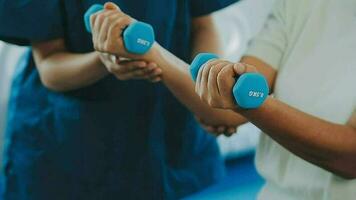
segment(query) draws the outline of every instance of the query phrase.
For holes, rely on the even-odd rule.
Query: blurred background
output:
[[[239,128],[238,133],[229,138],[223,137],[218,138],[222,153],[226,159],[228,174],[227,179],[187,199],[244,199],[242,200],[254,199],[263,182],[254,169],[253,160],[254,149],[258,141],[259,134],[259,130],[250,123]],[[232,61],[236,61],[240,58],[247,46],[249,41],[261,28],[272,6],[274,0],[245,0],[227,8],[214,14],[216,24],[219,30],[224,30],[220,32],[221,40],[226,58]],[[18,59],[27,48],[6,44],[0,41],[0,138],[4,137],[6,114],[10,86],[15,66]],[[3,139],[0,139],[0,153],[2,161]]]

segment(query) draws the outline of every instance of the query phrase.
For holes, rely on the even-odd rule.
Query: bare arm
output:
[[[314,164],[345,178],[356,178],[356,111],[353,115],[347,125],[334,124],[302,112],[287,105],[273,98],[269,98],[263,106],[257,110],[245,111],[240,112],[253,123],[260,128],[266,133],[283,146],[302,158]]]
[[[220,47],[219,35],[217,31],[214,23],[213,18],[210,14],[206,16],[198,17],[193,19],[192,22],[192,58],[193,58],[198,54],[202,52],[207,52],[214,53],[219,55],[221,54]]]
[[[172,54],[166,50],[156,45],[152,58],[161,67],[163,72],[162,79],[163,82],[178,99],[190,110],[200,119],[206,124],[217,126],[223,125],[224,126],[238,126],[246,122],[245,118],[240,115],[235,113],[232,111],[211,108],[208,104],[204,103],[195,92],[195,84],[192,79],[189,70],[189,65],[176,57]]]
[[[328,122],[307,114],[291,107],[271,97],[260,109],[240,112],[244,116],[283,146],[302,158],[314,164],[334,173],[346,178],[356,178],[356,110],[346,125],[340,125]],[[259,59],[252,57],[244,57],[241,62],[256,66],[257,70],[266,76],[272,89],[274,84],[277,73],[273,68]]]
[[[48,88],[55,91],[63,92],[81,88],[92,84],[106,76],[108,72],[102,63],[99,57],[99,53],[95,52],[83,54],[78,54],[70,53],[66,50],[63,39],[60,39],[52,41],[32,44],[34,58],[43,84]]]
[[[192,80],[189,70],[189,65],[185,63],[158,45],[156,45],[151,56],[147,56],[151,59],[154,59],[158,65],[162,67],[163,73],[163,82],[177,98],[193,112],[205,124],[216,126],[224,125],[225,126],[238,126],[247,122],[247,119],[243,116],[237,113],[232,113],[227,110],[215,109],[209,108],[208,104],[203,103],[195,91],[195,84]],[[207,52],[220,53],[219,46],[218,36],[213,24],[211,17],[206,16],[201,18],[197,18],[193,23],[194,23],[196,33],[193,34],[195,39],[193,50],[193,54],[201,52]],[[242,58],[241,62],[254,66],[256,66],[257,70],[267,78],[270,88],[273,88],[277,73],[270,65],[255,57],[247,56]]]
[[[209,73],[202,75],[201,81],[196,84],[200,85],[198,91],[202,100],[214,108],[222,108],[234,110],[243,116],[262,130],[280,144],[298,156],[318,166],[345,178],[356,178],[356,113],[354,113],[347,124],[343,125],[332,123],[313,116],[291,107],[276,99],[269,97],[265,103],[260,108],[253,110],[244,110],[237,107],[230,93],[234,85],[234,81],[235,77],[244,73],[256,70],[255,68],[249,65],[243,65],[242,69],[238,69],[235,65],[231,65],[227,64],[221,71],[215,74],[210,73],[213,69],[217,67],[217,63],[206,65],[204,71],[209,70]],[[264,67],[264,74],[270,79],[269,75],[277,74],[271,69]],[[254,60],[248,64],[258,64],[259,61],[251,57],[248,58]],[[206,85],[202,84],[208,80],[212,80]],[[256,67],[261,70],[261,65]],[[269,80],[272,85],[274,81]],[[216,61],[220,63],[226,61]],[[224,91],[230,91],[225,94]]]
[[[77,54],[68,52],[62,39],[46,42],[33,44],[33,53],[36,64],[39,71],[42,83],[49,89],[60,92],[64,92],[77,89],[88,86],[98,81],[108,75],[109,73],[114,75],[118,79],[122,81],[140,79],[155,82],[160,81],[161,70],[153,63],[148,63],[140,60],[122,61],[106,53],[94,52],[82,54]]]
[[[145,60],[149,62],[155,62],[162,70],[162,81],[176,97],[179,100],[199,118],[204,121],[204,123],[214,126],[239,126],[247,121],[240,115],[229,110],[214,109],[210,107],[205,103],[201,101],[199,97],[195,92],[195,85],[189,73],[189,65],[178,58],[160,46],[159,44],[155,43],[150,51],[146,54],[142,56],[129,54],[125,50],[121,35],[123,31],[122,27],[126,27],[132,23],[133,19],[119,10],[117,6],[111,3],[105,4],[106,11],[94,14],[91,18],[93,41],[94,46],[97,51],[113,54],[129,58]],[[210,44],[211,48],[215,48],[215,43]],[[196,47],[194,51],[199,51],[201,47]],[[98,24],[105,24],[105,26],[98,26]],[[199,19],[205,21],[210,19]]]

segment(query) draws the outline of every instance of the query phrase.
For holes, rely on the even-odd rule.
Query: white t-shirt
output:
[[[302,111],[334,123],[346,124],[356,107],[356,0],[278,0],[273,11],[261,33],[253,40],[246,55],[251,55],[261,59],[278,70],[278,76],[274,90],[276,98]],[[259,196],[260,200],[356,200],[356,180],[345,180],[296,156],[274,141],[267,134],[262,134],[257,151],[256,164],[259,172],[267,181]],[[330,138],[336,133],[330,133]]]

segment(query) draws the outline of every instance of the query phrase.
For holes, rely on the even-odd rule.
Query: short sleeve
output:
[[[249,46],[245,55],[249,56],[253,56],[258,58],[267,63],[277,70],[281,66],[281,61],[287,46],[287,27],[286,16],[287,12],[284,0],[277,0],[275,4],[273,11],[268,18],[262,31],[250,42]]]
[[[63,26],[62,5],[61,0],[0,0],[0,40],[19,45],[28,45],[32,42],[44,41],[53,39],[63,37]]]
[[[191,13],[193,17],[197,17],[207,15],[215,11],[219,10],[228,6],[239,1],[240,0],[190,0],[191,12]]]

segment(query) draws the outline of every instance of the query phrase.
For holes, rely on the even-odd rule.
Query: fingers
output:
[[[126,80],[136,80],[140,79],[147,80],[154,83],[157,82],[161,81],[161,77],[162,71],[157,65],[156,63],[148,63],[144,61],[134,61],[126,60],[124,61],[120,61],[115,64],[113,64],[108,69],[117,79],[125,81]]]
[[[204,121],[196,116],[195,117],[195,118],[199,124],[200,124],[203,129],[209,133],[210,133],[216,136],[222,135],[222,134],[228,137],[236,133],[237,129],[237,127],[221,126],[214,126],[206,124]]]
[[[146,67],[147,69],[147,63],[144,61],[121,61],[114,67],[118,70],[115,71],[116,74],[124,74],[140,70],[144,71]]]
[[[97,26],[96,29],[101,31],[98,33],[100,34],[96,34],[96,39],[99,44],[104,44],[107,38],[108,34],[107,34],[110,27],[110,24],[113,19],[119,15],[117,12],[111,11],[109,11],[102,15],[103,17],[104,15],[103,19],[104,17],[103,21],[96,20],[95,26]],[[102,48],[104,47],[100,47],[98,48]],[[100,25],[97,25],[98,24]]]
[[[145,79],[143,78],[145,75],[145,71],[141,69],[139,69],[125,73],[121,74],[118,76],[116,77],[120,80],[130,80]]]
[[[133,20],[129,16],[118,13],[114,18],[116,19],[110,19],[110,25],[106,31],[106,33],[104,29],[103,31],[107,34],[106,38],[107,38],[103,43],[103,47],[99,50],[101,51],[110,53],[115,54],[123,54],[124,51],[125,53],[125,49],[124,44],[122,38],[122,33],[125,28],[132,23]]]
[[[111,2],[108,2],[104,4],[104,8],[108,10],[116,10],[121,11],[121,10],[115,3]]]
[[[201,92],[202,87],[201,89],[202,83],[201,85],[203,74],[203,72],[206,67],[209,68],[211,67],[207,66],[210,63],[215,63],[216,59],[214,59],[210,60],[207,64],[206,62],[202,67],[201,66],[198,72],[197,78],[196,80],[195,91],[197,91],[200,96],[202,91]]]
[[[199,88],[200,92],[199,96],[202,98],[206,97],[207,92],[208,76],[211,68],[215,66],[218,62],[219,64],[219,60],[211,60],[202,66],[198,74],[198,77],[200,73],[200,78],[197,83],[201,84],[200,85]]]
[[[196,87],[196,91],[197,93],[200,97],[202,101],[215,108],[219,108],[221,107],[220,103],[222,102],[221,99],[221,94],[220,89],[218,85],[218,78],[221,73],[221,71],[225,69],[226,68],[231,68],[230,72],[231,70],[232,72],[232,63],[222,60],[212,60],[203,66],[203,69],[198,73],[198,77]]]
[[[236,127],[217,126],[216,127],[212,126],[210,126],[202,124],[201,126],[208,132],[216,136],[223,135],[227,137],[229,137],[236,133]]]
[[[242,63],[235,63],[233,67],[234,71],[236,74],[237,75],[241,75],[245,73],[248,73],[257,72],[256,66],[255,68],[254,66]]]
[[[113,19],[109,17],[117,14],[118,13],[111,10],[105,11],[107,10],[102,10],[90,16],[92,17],[90,17],[92,32],[92,37],[95,50],[96,49],[102,49],[102,47],[101,47],[106,38],[108,29],[109,29],[111,23],[109,19]]]
[[[92,37],[95,50],[102,52],[119,55],[124,57],[127,53],[124,46],[122,38],[122,33],[125,28],[133,22],[133,19],[129,16],[122,12],[120,10],[115,4],[111,3],[107,3],[105,8],[105,10],[96,13],[91,16]]]
[[[212,98],[221,96],[220,95],[220,93],[219,88],[217,82],[217,78],[221,70],[227,65],[229,65],[229,63],[227,62],[221,62],[210,68],[209,74],[207,78],[207,88],[209,92],[210,90],[210,97],[211,98],[207,99],[210,104],[212,99]]]
[[[207,98],[208,91],[207,93],[207,91],[209,74],[211,69],[214,68],[216,68],[214,71],[217,71],[217,68],[219,68],[222,63],[220,60],[214,59],[213,59],[203,65],[200,69],[198,73],[196,84],[196,90],[201,98]],[[219,66],[217,66],[218,64]]]
[[[234,105],[234,100],[233,96],[232,89],[236,82],[236,79],[233,67],[230,65],[229,67],[225,67],[225,68],[221,70],[216,79],[217,83],[217,87],[219,88],[220,95],[219,102],[215,102],[219,108],[228,109],[226,108],[231,108],[232,105]]]
[[[155,83],[161,81],[162,77],[161,79],[162,69],[159,68],[156,63],[152,63],[152,62],[148,64],[148,68],[152,68],[152,70],[150,74],[149,73],[147,79],[152,82]]]

